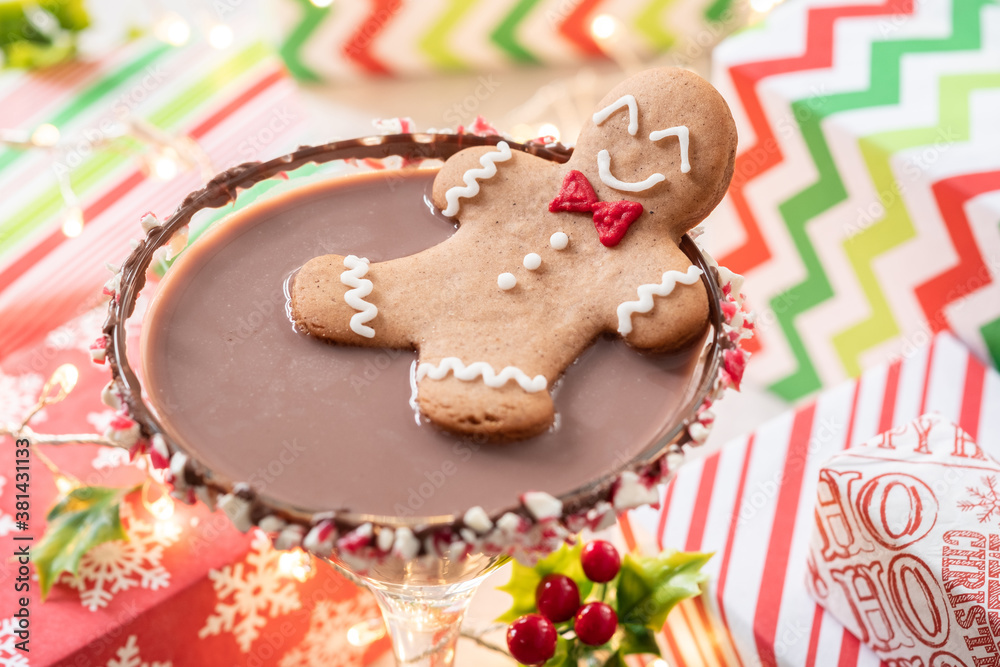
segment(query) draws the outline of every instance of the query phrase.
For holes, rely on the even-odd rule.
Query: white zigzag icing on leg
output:
[[[353,254],[344,258],[344,264],[349,270],[342,273],[340,277],[342,283],[353,288],[347,291],[344,296],[345,302],[352,308],[360,312],[351,316],[350,327],[354,333],[369,338],[374,337],[375,333],[374,329],[364,324],[378,315],[378,308],[373,304],[364,300],[373,290],[373,284],[370,280],[362,278],[367,274],[369,267],[369,260],[365,258],[359,258]]]
[[[480,189],[478,180],[491,178],[497,174],[496,162],[508,161],[512,156],[509,146],[504,140],[497,143],[497,150],[483,154],[480,158],[481,169],[468,169],[463,176],[464,186],[455,186],[446,191],[445,196],[448,205],[442,214],[451,217],[457,214],[459,207],[458,198],[470,198],[478,194]]]
[[[418,366],[415,377],[418,382],[425,377],[435,380],[441,380],[451,371],[458,380],[471,381],[482,377],[483,382],[489,387],[498,388],[513,379],[528,393],[535,393],[543,391],[547,388],[547,380],[543,375],[529,376],[522,370],[513,366],[504,367],[498,374],[488,362],[474,362],[467,366],[458,357],[445,357],[437,364],[429,362],[421,362]]]
[[[636,289],[640,300],[623,302],[617,308],[618,322],[618,332],[624,336],[629,334],[632,330],[631,316],[635,313],[648,313],[654,308],[653,296],[667,296],[673,291],[677,283],[692,285],[698,281],[703,272],[698,267],[692,266],[685,272],[671,270],[664,272],[660,284],[643,284]]]

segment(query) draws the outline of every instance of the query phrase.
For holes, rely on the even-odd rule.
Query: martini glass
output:
[[[151,229],[122,266],[118,296],[111,301],[104,331],[108,338],[107,352],[115,387],[145,437],[167,449],[168,459],[180,452],[197,464],[185,472],[186,483],[198,483],[213,496],[238,493],[239,481],[214,474],[198,461],[198,455],[173,438],[149,400],[129,358],[127,327],[157,250],[170,244],[175,235],[185,229],[197,212],[227,205],[253,186],[313,163],[318,164],[344,160],[378,169],[389,158],[408,166],[443,160],[468,146],[493,145],[502,138],[460,134],[399,134],[361,138],[305,148],[269,161],[243,164],[221,173],[200,190],[189,195],[169,219]],[[399,665],[452,666],[463,616],[480,582],[509,558],[503,550],[432,551],[406,558],[395,555],[361,561],[333,547],[318,554],[348,577],[370,589],[379,604]],[[724,298],[715,268],[687,235],[680,246],[695,265],[702,269],[710,306],[710,325],[696,361],[670,415],[646,444],[638,442],[633,455],[599,476],[581,481],[574,490],[559,497],[566,516],[583,516],[598,505],[608,509],[614,486],[624,472],[639,472],[664,481],[678,465],[685,446],[692,444],[688,429],[707,399],[717,390],[724,349],[732,345],[724,333],[720,303]],[[341,533],[364,526],[411,531],[423,542],[437,531],[457,531],[464,517],[450,515],[407,517],[337,511],[334,524]],[[263,496],[254,500],[273,514],[307,526],[314,514]],[[567,161],[571,151],[559,145],[511,144],[511,148],[557,162]]]

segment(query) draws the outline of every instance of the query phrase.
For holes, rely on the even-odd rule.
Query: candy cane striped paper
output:
[[[831,455],[930,412],[959,425],[995,458],[1000,455],[1000,376],[983,365],[963,344],[949,334],[938,334],[929,347],[919,348],[902,360],[866,371],[858,381],[838,386],[821,394],[817,401],[764,424],[757,431],[724,447],[720,453],[685,466],[663,493],[662,510],[635,509],[626,521],[633,532],[650,535],[657,546],[716,552],[706,568],[712,577],[708,593],[671,613],[663,637],[667,661],[675,667],[754,665],[798,667],[876,667],[880,660],[811,599],[804,584],[819,468]]]
[[[91,150],[87,137],[99,137],[112,120],[125,112],[142,118],[162,130],[185,134],[196,140],[219,170],[243,161],[273,157],[293,149],[308,117],[291,82],[267,45],[244,39],[222,52],[197,43],[179,49],[151,40],[138,40],[94,63],[72,63],[31,75],[11,71],[0,76],[4,104],[0,104],[0,127],[30,130],[44,122],[56,124],[64,138],[74,137],[80,140],[61,163],[44,151],[0,150],[0,198],[5,202],[0,218],[0,321],[17,324],[0,328],[0,359],[38,340],[49,330],[94,306],[109,275],[104,264],[121,262],[128,253],[130,241],[142,235],[138,220],[146,210],[165,218],[202,180],[189,170],[166,182],[145,175],[134,143],[124,142],[120,151]],[[67,240],[60,228],[64,207],[53,169],[67,169],[84,210],[86,225],[81,236]]]
[[[713,52],[713,81],[726,97],[736,117],[741,140],[730,194],[707,225],[709,246],[721,263],[746,276],[746,292],[766,317],[758,328],[759,349],[749,375],[787,399],[797,398],[841,380],[930,339],[934,332],[951,329],[980,356],[1000,363],[1000,105],[1000,4],[995,0],[806,0],[778,6],[761,27],[731,36]]]

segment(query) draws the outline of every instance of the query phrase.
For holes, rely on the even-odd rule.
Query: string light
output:
[[[176,177],[180,169],[178,162],[176,151],[169,149],[164,149],[153,158],[150,170],[153,176],[160,180],[169,181]]]
[[[603,41],[608,41],[616,34],[618,26],[618,22],[616,18],[607,14],[601,14],[594,18],[591,24],[590,30],[593,37],[598,40]]]
[[[540,125],[537,132],[537,137],[550,137],[557,141],[560,139],[560,132],[557,126],[551,123],[545,123]]]
[[[333,0],[311,0],[311,3],[315,6],[321,8],[329,7],[333,2]]]
[[[55,484],[60,496],[64,496],[68,494],[76,488],[77,488],[78,484],[66,476],[59,474],[54,477]]]
[[[209,44],[214,48],[222,50],[228,47],[232,44],[234,36],[231,28],[224,24],[216,24],[209,29],[208,36]]]
[[[187,22],[179,15],[175,13],[168,13],[161,17],[156,23],[154,27],[154,33],[160,40],[175,46],[180,46],[186,44],[190,37],[191,29]]]
[[[283,575],[292,577],[301,582],[308,580],[313,574],[312,557],[300,548],[296,548],[291,550],[283,552],[279,557],[278,562],[278,570]]]
[[[39,401],[45,405],[50,405],[64,400],[69,393],[75,388],[79,378],[79,370],[72,364],[67,363],[58,367],[46,382],[42,390]],[[57,393],[52,394],[52,390],[57,390]]]
[[[45,123],[37,127],[32,133],[30,139],[31,143],[38,147],[47,148],[55,146],[58,142],[60,138],[60,132],[57,127],[49,123]]]
[[[68,210],[66,215],[63,220],[61,228],[64,235],[69,238],[74,238],[78,236],[82,233],[84,225],[84,215],[82,210],[77,206],[73,206]]]
[[[670,667],[668,663],[664,659],[657,658],[653,662],[649,663],[649,667]]]
[[[386,634],[384,623],[381,618],[371,618],[356,624],[347,630],[347,640],[352,646],[359,647],[365,647],[383,638]]]

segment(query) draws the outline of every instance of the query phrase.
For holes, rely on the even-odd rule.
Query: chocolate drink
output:
[[[598,340],[568,370],[555,389],[556,426],[538,437],[506,444],[478,442],[446,434],[419,417],[411,401],[412,351],[357,348],[330,344],[295,331],[287,312],[287,282],[299,266],[321,253],[356,253],[375,262],[416,253],[447,238],[456,228],[428,204],[433,170],[362,173],[303,186],[232,214],[186,251],[161,285],[143,324],[143,367],[148,395],[168,432],[219,477],[248,482],[260,495],[307,511],[344,510],[384,516],[448,516],[480,504],[490,515],[515,505],[520,494],[534,489],[558,496],[606,476],[646,450],[676,422],[694,390],[699,345],[674,355],[643,356],[618,341]]]

